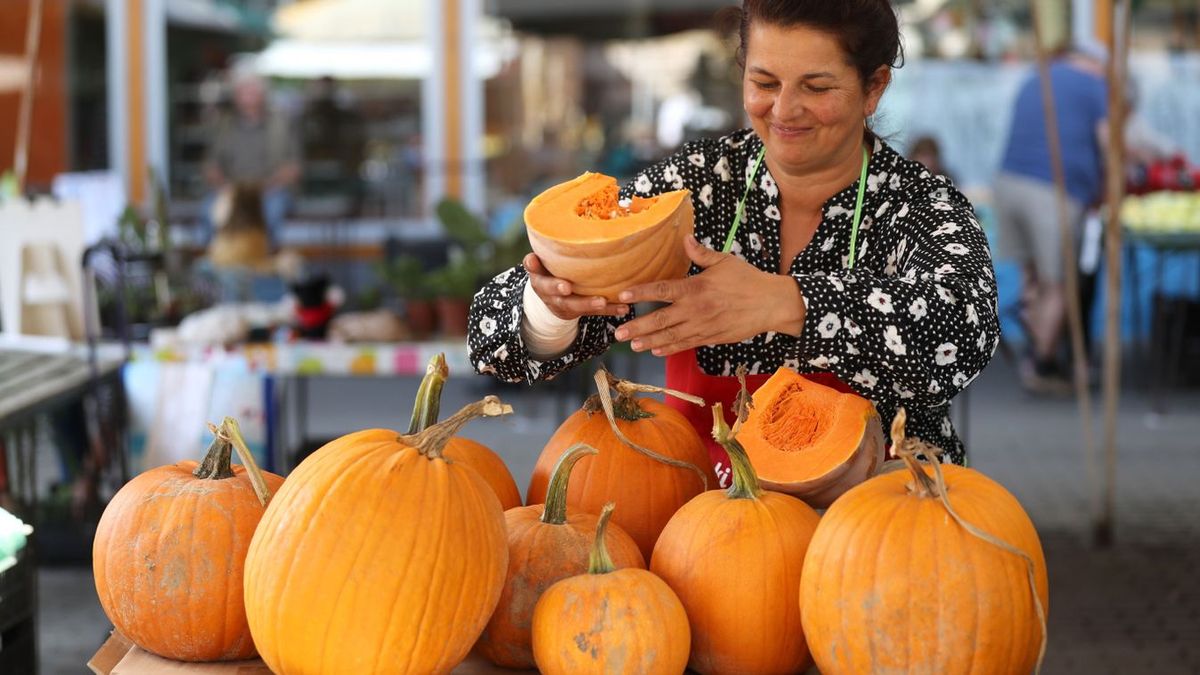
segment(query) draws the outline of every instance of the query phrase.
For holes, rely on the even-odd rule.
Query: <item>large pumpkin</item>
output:
[[[568,481],[572,468],[580,458],[598,451],[581,443],[563,455],[554,471],[545,505],[532,505],[508,510],[505,514],[509,546],[508,574],[498,605],[477,646],[478,651],[495,664],[507,668],[531,668],[535,665],[531,642],[531,630],[534,607],[544,590],[559,580],[586,572],[588,555],[594,539],[599,517],[593,514],[576,512],[568,514],[566,504]],[[635,541],[615,524],[610,524],[606,541],[615,568],[645,568],[645,562]]]
[[[805,555],[819,519],[815,511],[799,499],[784,494],[762,490],[744,450],[730,434],[718,404],[713,406],[715,438],[727,451],[732,469],[732,485],[727,491],[710,490],[692,499],[673,516],[658,539],[649,569],[664,580],[679,597],[686,610],[691,629],[690,668],[699,673],[790,673],[802,671],[809,663],[809,652],[803,634],[797,598]]]
[[[620,290],[642,283],[685,276],[690,264],[682,242],[693,230],[693,209],[689,190],[679,190],[648,198],[634,197],[628,207],[618,204],[618,188],[615,178],[590,172],[567,182],[551,187],[533,199],[525,209],[524,216],[531,247],[552,275],[573,282],[575,294],[605,297],[615,303]]]
[[[231,465],[231,439],[241,440],[234,421],[226,419],[202,462],[186,461],[145,471],[122,487],[112,498],[99,521],[93,544],[94,581],[101,605],[114,626],[141,648],[170,659],[186,661],[246,660],[256,654],[242,601],[243,568],[248,547],[271,492],[277,490],[285,479],[267,472],[257,477],[243,466]]]
[[[512,411],[491,396],[412,437],[381,429],[361,431],[332,441],[302,461],[273,500],[252,541],[246,563],[245,595],[248,620],[263,660],[279,675],[323,673],[447,673],[466,656],[496,605],[504,580],[508,556],[502,508],[490,486],[470,467],[446,460],[441,453],[447,442],[470,418]]]
[[[884,473],[847,492],[826,511],[810,544],[801,579],[800,601],[804,630],[818,667],[826,675],[887,672],[956,674],[977,673],[1030,673],[1038,666],[1044,642],[1048,587],[1044,557],[1035,528],[1015,498],[996,482],[977,471],[952,465],[918,463],[903,436],[903,411],[893,427],[894,444],[909,470]]]
[[[754,466],[760,480],[766,488],[797,496],[815,508],[826,508],[841,494],[875,474],[884,461],[884,439],[878,413],[870,401],[853,393],[844,393],[810,380],[789,368],[779,368],[753,395],[753,406],[738,438]]]
[[[566,496],[570,509],[596,514],[609,500],[621,505],[614,521],[636,540],[644,558],[648,560],[661,530],[678,508],[716,482],[707,449],[693,427],[682,414],[656,399],[636,396],[635,392],[645,387],[613,378],[604,370],[596,375],[597,387],[604,396],[593,397],[558,428],[543,450],[535,466],[527,494],[527,504],[544,503],[552,469],[567,449],[581,442],[599,449],[599,455],[580,459]],[[603,408],[610,384],[618,390],[618,397],[609,403],[613,417],[611,421]],[[614,433],[614,424],[623,436],[638,447],[632,447]]]
[[[647,570],[635,568],[615,569],[605,546],[605,531],[614,506],[610,503],[603,507],[586,573],[561,580],[545,591],[537,603],[533,617],[533,650],[538,669],[547,675],[679,675],[687,665],[690,636],[687,616],[683,606],[667,584]]]
[[[456,436],[448,441],[441,454],[450,462],[462,462],[478,472],[493,489],[505,510],[522,505],[520,492],[513,477],[502,459],[492,450],[483,444],[467,438]],[[408,435],[414,435],[437,423],[440,410],[442,392],[449,373],[444,354],[440,353],[431,358],[415,399]]]

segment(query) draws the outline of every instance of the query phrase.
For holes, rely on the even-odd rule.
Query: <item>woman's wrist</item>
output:
[[[778,285],[778,291],[771,293],[768,297],[778,300],[772,302],[771,310],[774,318],[771,323],[773,331],[795,337],[800,335],[804,326],[806,315],[806,306],[800,285],[799,280],[789,275],[774,274],[772,283]]]

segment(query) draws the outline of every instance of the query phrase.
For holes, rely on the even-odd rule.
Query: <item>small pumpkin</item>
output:
[[[505,512],[509,546],[508,575],[497,607],[477,645],[477,650],[496,665],[508,668],[531,668],[535,665],[531,641],[532,616],[537,600],[548,587],[559,580],[585,572],[599,517],[593,514],[567,511],[566,498],[569,476],[579,458],[598,452],[593,448],[579,443],[563,455],[553,473],[545,505],[519,507]],[[645,561],[635,541],[617,525],[609,524],[607,543],[615,568],[635,567],[645,569]]]
[[[843,494],[824,514],[810,544],[801,577],[800,603],[804,632],[821,673],[831,675],[879,672],[934,673],[1029,673],[1039,667],[1045,644],[1045,613],[1048,606],[1048,585],[1045,562],[1036,529],[1016,499],[1001,486],[977,470],[938,463],[935,450],[904,436],[902,410],[892,428],[893,444],[909,470],[884,473]],[[934,459],[930,465],[916,461],[917,452]]]
[[[93,572],[99,603],[115,627],[141,648],[169,659],[184,661],[220,661],[252,658],[257,652],[248,627],[242,597],[243,567],[250,542],[272,492],[278,490],[284,478],[257,470],[233,419],[226,418],[200,464],[191,460],[152,469],[133,478],[113,496],[99,520],[93,544]],[[233,438],[244,445],[238,450],[251,468],[230,464]]]
[[[442,451],[461,426],[473,418],[510,413],[512,409],[491,395],[412,437],[381,429],[358,431],[330,442],[301,462],[272,501],[251,543],[246,562],[245,603],[251,631],[267,666],[280,675],[323,673],[446,673],[464,659],[496,606],[503,585],[508,556],[503,511],[491,487],[473,468],[444,459]]]
[[[732,486],[726,491],[710,490],[692,499],[672,517],[656,543],[650,569],[671,587],[686,608],[691,630],[690,668],[699,673],[789,673],[803,671],[811,661],[801,625],[800,608],[796,603],[806,551],[820,518],[814,510],[796,497],[762,490],[749,460],[724,420],[721,403],[713,405],[714,438],[727,450],[732,468]]]
[[[452,462],[462,462],[478,472],[493,489],[505,510],[522,505],[520,491],[508,468],[499,455],[482,443],[464,437],[456,436],[449,440],[442,452],[443,457]],[[444,354],[440,353],[431,358],[415,398],[414,407],[408,431],[408,435],[414,435],[437,423],[439,414],[442,392],[449,374]]]
[[[755,468],[761,483],[769,489],[797,496],[815,508],[826,508],[845,491],[874,475],[883,462],[885,446],[879,415],[870,401],[856,394],[844,393],[810,380],[790,368],[779,368],[753,395],[752,408],[738,438]]]
[[[615,522],[636,540],[644,558],[649,559],[661,530],[678,508],[716,482],[707,449],[695,430],[682,414],[655,398],[635,396],[638,392],[656,389],[614,378],[607,371],[599,370],[594,378],[599,393],[561,424],[538,457],[527,492],[527,504],[544,503],[552,469],[567,449],[582,442],[598,449],[599,454],[579,460],[567,493],[567,504],[570,509],[595,514],[610,500],[622,505]],[[611,400],[610,387],[618,391],[616,401]]]
[[[687,665],[690,636],[687,616],[683,606],[667,584],[649,571],[636,568],[616,569],[606,550],[605,533],[614,508],[611,503],[603,507],[586,573],[558,581],[543,593],[534,610],[532,628],[533,651],[538,669],[548,675],[575,675],[593,673],[609,675],[679,675]]]
[[[549,188],[533,199],[524,211],[527,235],[533,250],[552,275],[572,282],[575,294],[605,297],[616,303],[619,291],[637,284],[686,276],[690,263],[682,242],[693,230],[693,208],[689,190],[679,190],[647,198],[634,196],[628,206],[618,204],[619,190],[616,179],[602,174],[589,172],[574,179]]]

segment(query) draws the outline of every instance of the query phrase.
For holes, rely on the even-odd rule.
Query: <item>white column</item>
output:
[[[1095,0],[1072,0],[1071,4],[1072,14],[1072,35],[1074,43],[1088,43],[1096,40]]]
[[[165,0],[145,0],[144,36],[145,72],[145,104],[147,164],[156,172],[156,178],[165,187],[169,185],[169,156],[168,133],[169,109],[168,90]]]
[[[122,184],[127,184],[129,164],[126,125],[128,117],[126,83],[125,75],[127,62],[125,26],[125,0],[106,0],[105,5],[107,66],[106,70],[107,96],[109,169],[118,173],[122,180]]]
[[[462,70],[459,80],[462,88],[461,98],[463,105],[461,137],[462,141],[463,199],[468,209],[477,214],[483,214],[486,207],[486,181],[483,140],[485,131],[485,100],[484,81],[480,72],[478,50],[480,20],[482,16],[482,0],[458,0],[461,4],[460,12],[462,37],[459,62]]]
[[[422,83],[422,116],[420,129],[423,141],[424,187],[423,198],[427,214],[432,214],[432,208],[445,192],[444,153],[444,136],[446,132],[444,120],[444,87],[447,82],[442,30],[442,0],[426,0],[427,9],[425,37],[430,56],[428,69]]]

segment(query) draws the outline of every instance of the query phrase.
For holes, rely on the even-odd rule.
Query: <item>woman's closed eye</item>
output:
[[[779,85],[778,82],[771,81],[751,80],[751,81],[758,89],[763,90],[772,90],[777,89]]]

